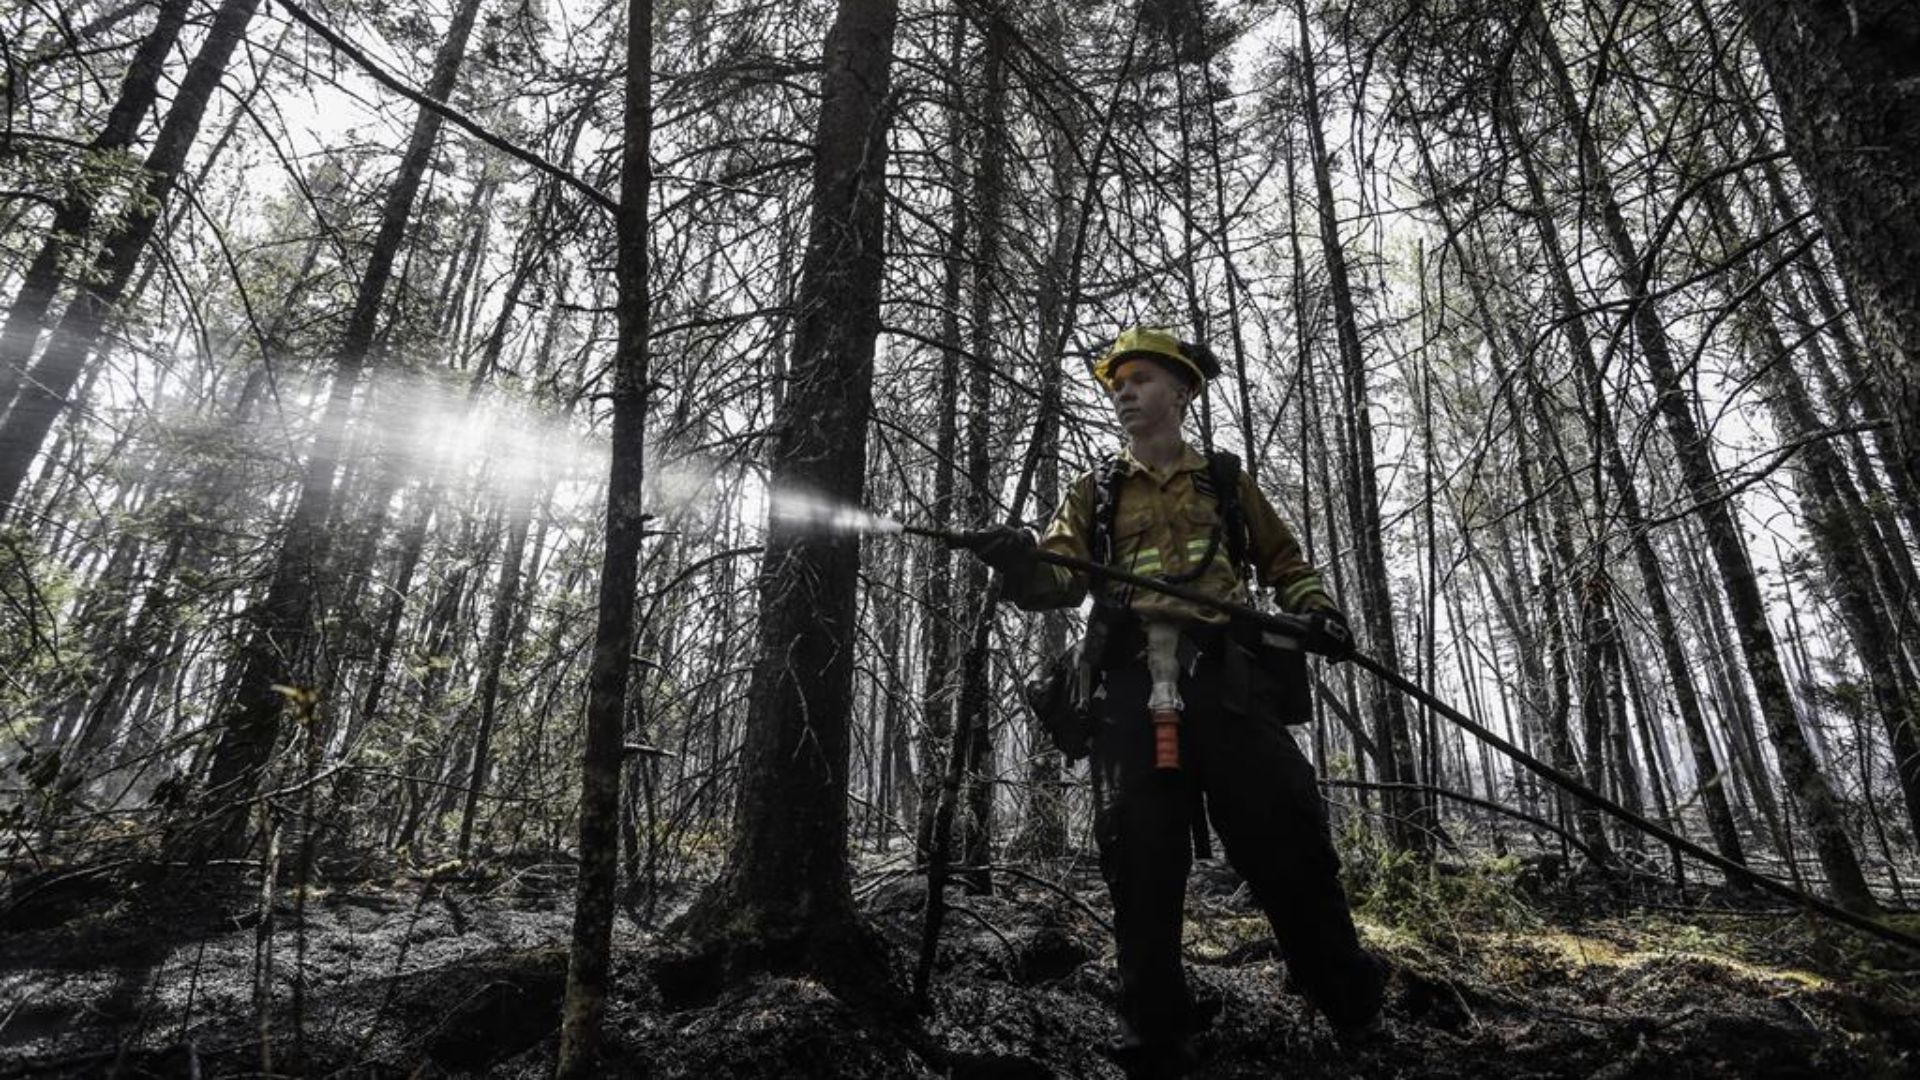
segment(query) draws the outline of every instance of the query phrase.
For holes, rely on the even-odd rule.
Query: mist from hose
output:
[[[904,530],[900,522],[862,507],[841,502],[809,492],[788,489],[773,492],[770,502],[771,516],[773,521],[795,531],[840,534],[898,534]]]

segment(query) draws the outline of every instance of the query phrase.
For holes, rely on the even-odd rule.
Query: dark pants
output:
[[[1181,964],[1184,893],[1191,861],[1190,823],[1203,791],[1207,815],[1233,866],[1268,919],[1296,984],[1338,1027],[1365,1022],[1380,1007],[1380,969],[1360,947],[1337,872],[1339,867],[1315,773],[1278,717],[1260,714],[1264,696],[1243,716],[1222,707],[1220,644],[1203,651],[1196,667],[1182,676],[1181,769],[1176,773],[1156,772],[1146,703],[1150,687],[1146,665],[1134,646],[1115,650],[1105,675],[1105,716],[1092,746],[1096,838],[1114,905],[1123,1018],[1131,1036],[1148,1045],[1176,1041],[1193,1029],[1192,1003]]]

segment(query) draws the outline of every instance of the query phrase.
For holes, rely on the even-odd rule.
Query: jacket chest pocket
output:
[[[1135,500],[1131,506],[1124,503],[1119,507],[1114,526],[1113,549],[1114,561],[1122,568],[1134,573],[1151,576],[1162,574],[1166,564],[1162,548],[1166,533],[1155,507],[1142,504],[1144,500]]]
[[[1114,522],[1114,543],[1116,553],[1123,554],[1156,543],[1156,516],[1151,507],[1142,505],[1140,500],[1136,500],[1130,505],[1124,502],[1118,507]]]
[[[1188,566],[1195,565],[1205,558],[1210,547],[1215,544],[1214,538],[1221,523],[1221,517],[1216,507],[1207,503],[1194,502],[1182,507],[1177,529],[1174,546],[1178,547]],[[1224,535],[1219,544],[1224,548]]]
[[[1196,498],[1187,502],[1181,507],[1178,517],[1180,530],[1184,537],[1197,535],[1203,538],[1212,532],[1221,519],[1218,509],[1210,500]]]

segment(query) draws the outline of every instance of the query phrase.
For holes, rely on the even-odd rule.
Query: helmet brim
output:
[[[1196,389],[1212,376],[1201,365],[1185,357],[1172,355],[1155,350],[1132,350],[1098,360],[1094,367],[1093,375],[1108,391],[1113,390],[1113,375],[1124,363],[1134,360],[1150,360],[1189,380]]]

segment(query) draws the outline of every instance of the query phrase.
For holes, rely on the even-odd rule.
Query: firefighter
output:
[[[1202,1025],[1180,963],[1185,886],[1203,813],[1270,923],[1295,983],[1325,1015],[1344,1046],[1367,1042],[1380,1031],[1381,968],[1359,943],[1337,872],[1338,861],[1313,769],[1285,727],[1309,719],[1301,645],[1338,660],[1354,649],[1347,620],[1269,502],[1229,454],[1201,454],[1181,436],[1189,406],[1219,369],[1208,352],[1159,329],[1135,328],[1120,335],[1093,367],[1128,438],[1124,451],[1104,466],[1079,477],[1037,546],[1245,603],[1251,574],[1275,592],[1281,608],[1308,617],[1309,639],[1288,650],[1208,608],[1148,590],[1117,589],[1034,558],[1036,540],[1022,528],[994,529],[974,550],[1005,577],[1002,595],[1028,610],[1078,606],[1091,590],[1095,599],[1080,657],[1091,669],[1090,750],[1100,864],[1113,901],[1121,990],[1121,1035],[1115,1051],[1131,1076],[1178,1076],[1192,1064],[1190,1038]]]

